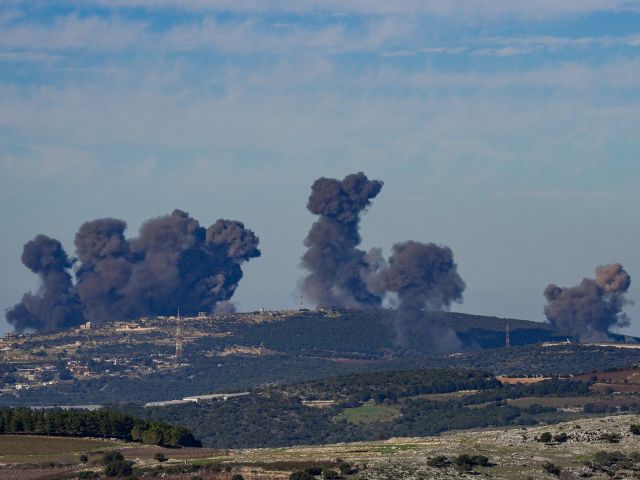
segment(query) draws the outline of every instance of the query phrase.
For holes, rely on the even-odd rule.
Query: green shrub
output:
[[[630,432],[634,435],[640,435],[640,424],[631,424],[630,427]]]
[[[630,458],[623,453],[618,451],[607,452],[609,451],[598,451],[594,456],[593,460],[587,463],[588,466],[594,470],[607,472],[608,470],[627,469],[632,467],[634,462],[633,455]]]
[[[244,480],[244,477],[240,474],[234,474],[231,478],[231,480]]]
[[[427,460],[427,465],[432,466],[430,467],[442,468],[447,466],[451,464],[452,463],[448,460],[446,456],[442,455],[439,456],[433,457],[432,457]]]
[[[619,434],[615,433],[604,433],[600,436],[600,440],[603,440],[609,443],[618,443],[621,437]]]
[[[548,461],[547,461],[543,463],[542,467],[544,471],[553,475],[558,476],[560,475],[561,471],[561,469],[554,464]]]
[[[89,479],[97,478],[98,476],[99,475],[95,472],[91,471],[87,470],[89,471],[83,471],[79,473],[78,478],[78,479],[82,480]]]
[[[486,467],[490,465],[489,458],[483,455],[476,455],[462,454],[454,459],[454,463],[456,467],[459,471],[467,472],[472,470],[476,466],[482,466]]]
[[[563,432],[553,436],[553,439],[555,442],[562,443],[566,442],[569,438],[569,436],[564,432]]]
[[[457,469],[461,471],[471,471],[475,465],[471,456],[467,454],[462,454],[454,459],[454,463]]]
[[[168,459],[164,453],[162,452],[156,452],[153,457],[156,461],[160,462],[164,462],[168,460]]]
[[[322,471],[322,477],[327,480],[336,480],[341,478],[339,473],[333,470],[324,468]]]
[[[110,477],[123,477],[131,475],[133,472],[133,462],[125,460],[122,454],[117,451],[106,452],[103,458],[103,462],[105,466],[105,476]]]
[[[543,432],[537,439],[537,441],[544,443],[548,443],[552,441],[552,434],[549,432]]]
[[[310,473],[305,470],[301,470],[290,473],[289,480],[314,480],[314,477]]]
[[[489,458],[483,455],[476,455],[472,456],[472,462],[476,465],[485,467],[489,466]]]

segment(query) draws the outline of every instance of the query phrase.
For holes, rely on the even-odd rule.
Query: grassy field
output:
[[[92,449],[117,448],[129,459],[133,461],[138,475],[166,480],[188,480],[197,475],[205,480],[229,480],[234,473],[241,473],[246,480],[286,480],[292,471],[315,466],[326,466],[333,469],[343,461],[355,469],[344,480],[402,480],[490,479],[495,480],[558,479],[544,471],[545,462],[551,462],[566,473],[564,478],[588,478],[602,480],[611,478],[610,474],[585,466],[599,451],[621,452],[629,456],[640,449],[640,437],[630,433],[629,424],[640,423],[639,415],[619,415],[599,418],[584,418],[553,425],[451,432],[437,436],[418,438],[401,438],[379,441],[279,448],[234,450],[174,449],[88,439],[65,439],[41,437],[0,437],[0,450],[5,454],[20,454],[24,448],[42,459],[52,455],[72,455]],[[83,466],[54,470],[44,468],[38,472],[31,467],[21,470],[5,470],[0,465],[0,480],[50,480],[54,478],[76,479]],[[441,467],[429,465],[429,458],[442,455],[452,462],[461,453],[472,455],[487,455],[492,466],[475,468],[475,472],[461,473],[451,464]],[[634,456],[633,465],[619,468],[615,478],[634,479],[634,471],[640,471],[640,459]],[[565,432],[569,439],[563,443],[542,443],[536,439],[546,430],[554,435]],[[369,405],[367,409],[376,415],[389,414],[389,407]],[[152,456],[161,449],[170,460],[160,465]],[[607,441],[604,434],[617,436],[616,444]],[[96,472],[102,467],[94,466]]]
[[[98,450],[112,449],[123,445],[123,442],[97,439],[53,437],[20,435],[0,435],[0,463],[37,463],[67,461],[78,461],[79,454],[92,452]]]
[[[346,409],[335,418],[345,420],[356,425],[361,425],[371,423],[390,421],[394,418],[399,415],[399,410],[397,406],[383,405],[377,405],[372,402],[368,402],[358,407]]]

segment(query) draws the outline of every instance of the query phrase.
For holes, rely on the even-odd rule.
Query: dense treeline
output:
[[[263,345],[269,348],[288,353],[303,352],[323,355],[334,353],[348,355],[354,352],[374,357],[382,357],[386,352],[397,348],[394,343],[393,311],[381,309],[363,310],[344,309],[337,316],[327,315],[317,312],[300,312],[294,316],[277,321],[259,324],[245,323],[226,323],[223,327],[235,335],[213,340],[220,345],[230,345],[234,343],[257,346]],[[494,348],[504,345],[505,319],[448,312],[424,312],[430,322],[449,326],[458,332],[461,339],[469,349],[479,348]],[[553,338],[551,327],[546,324],[516,320],[510,320],[512,345],[516,345],[549,340]],[[431,343],[427,337],[431,334],[429,329],[420,328],[413,331],[409,339],[411,350],[423,354],[431,354]]]
[[[388,400],[394,401],[401,398],[425,394],[454,392],[464,390],[484,390],[500,388],[500,382],[488,372],[477,370],[453,369],[421,369],[415,370],[389,371],[346,375],[303,383],[286,387],[286,391],[300,396],[308,400],[317,399],[349,399],[365,402],[372,399],[379,403]]]
[[[306,444],[317,444],[381,439],[396,436],[419,436],[430,435],[453,429],[536,423],[529,417],[521,418],[522,411],[514,406],[495,403],[479,407],[468,407],[457,401],[435,402],[422,399],[405,400],[398,407],[401,414],[392,420],[375,423],[356,425],[338,415],[346,409],[338,405],[326,408],[314,408],[303,404],[300,399],[273,392],[264,393],[208,404],[149,409],[129,410],[151,419],[166,421],[187,426],[200,438],[205,446],[217,448],[272,447]]]
[[[222,448],[249,447],[271,447],[302,444],[316,444],[349,441],[362,441],[400,436],[420,436],[437,434],[446,430],[535,424],[541,421],[553,422],[565,419],[562,412],[535,404],[523,409],[508,403],[508,400],[526,397],[557,397],[590,396],[589,383],[555,379],[537,383],[500,386],[494,377],[486,372],[474,370],[424,369],[426,370],[382,372],[342,376],[287,386],[266,388],[251,395],[222,402],[151,409],[127,406],[126,411],[151,420],[183,425],[192,430],[206,446]],[[351,423],[349,412],[370,399],[370,405],[378,404],[381,412],[396,411],[395,415],[382,415],[380,420],[361,423]],[[431,393],[445,393],[475,389],[480,391],[462,396],[447,396],[447,400],[419,397]],[[304,403],[303,400],[330,399],[337,401],[332,405],[317,409]]]
[[[200,442],[196,440],[191,432],[183,427],[170,425],[166,423],[145,420],[123,413],[107,410],[85,411],[56,409],[46,410],[37,410],[26,408],[18,408],[12,409],[2,408],[0,412],[0,434],[24,434],[78,437],[106,437],[170,447],[191,446],[199,446]]]
[[[402,408],[402,415],[393,423],[390,434],[394,436],[418,436],[431,435],[454,429],[464,429],[502,426],[523,423],[536,423],[528,421],[519,421],[522,413],[518,407],[509,405],[491,404],[476,408],[470,408],[458,402],[435,402],[424,399],[416,399],[405,402]]]
[[[314,444],[347,441],[359,441],[398,436],[419,436],[436,434],[447,430],[519,424],[527,425],[537,423],[538,419],[556,409],[522,409],[504,402],[509,398],[555,395],[570,396],[588,393],[588,384],[556,380],[532,384],[502,387],[488,372],[469,370],[427,369],[427,370],[383,372],[343,376],[278,388],[268,388],[245,397],[208,404],[149,409],[128,406],[128,411],[152,420],[184,425],[191,429],[207,446],[223,448],[245,447],[269,447],[300,444]],[[342,413],[370,399],[378,403],[394,405],[398,415],[378,422],[357,425],[347,421]],[[430,393],[444,393],[478,388],[478,393],[459,397],[452,397],[445,401],[433,401],[415,396]],[[317,398],[338,400],[335,404],[326,408],[314,408],[304,404],[303,398],[308,400]]]
[[[591,396],[592,392],[590,390],[591,382],[585,382],[555,379],[535,383],[504,385],[503,387],[489,391],[482,391],[475,394],[466,396],[463,401],[467,405],[528,397],[544,397],[549,396],[562,397]]]

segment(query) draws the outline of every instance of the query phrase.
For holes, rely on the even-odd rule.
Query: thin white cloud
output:
[[[60,55],[55,55],[44,52],[32,51],[0,51],[0,62],[11,63],[36,62],[41,63],[51,63],[61,59]]]
[[[85,5],[90,2],[109,8],[123,8],[170,9],[205,11],[225,11],[245,13],[260,13],[283,12],[299,14],[321,12],[339,14],[374,15],[434,15],[458,19],[481,16],[488,17],[514,15],[540,19],[562,15],[571,15],[605,11],[612,12],[640,12],[637,0],[509,0],[404,0],[400,2],[392,2],[385,0],[277,0],[273,1],[255,0],[83,0],[69,3]],[[13,0],[14,3],[24,3],[24,0]]]
[[[456,55],[467,54],[503,57],[529,54],[539,50],[555,51],[566,49],[611,48],[623,46],[640,47],[640,33],[621,36],[580,37],[542,36],[516,37],[478,37],[464,44],[421,45],[420,24],[414,19],[401,19],[394,17],[368,18],[357,29],[341,23],[330,23],[311,27],[300,24],[280,24],[275,28],[263,19],[253,17],[234,21],[219,21],[215,15],[206,15],[194,21],[177,23],[162,31],[152,29],[148,21],[130,20],[120,15],[103,17],[92,16],[82,17],[74,13],[67,16],[57,17],[49,24],[21,22],[0,28],[0,44],[5,52],[3,59],[19,60],[18,51],[24,51],[23,58],[29,61],[45,59],[35,57],[35,53],[69,50],[120,52],[126,51],[189,52],[201,50],[229,54],[270,54],[311,53],[340,54],[362,52],[376,52],[385,57],[407,57],[419,55]]]
[[[299,51],[338,53],[375,50],[386,43],[407,39],[414,30],[415,25],[390,19],[375,19],[367,22],[363,31],[355,32],[340,24],[330,24],[317,27],[304,27],[300,25],[289,25],[272,28],[268,24],[254,18],[232,22],[220,22],[212,14],[189,23],[178,23],[161,32],[152,30],[147,22],[131,21],[120,16],[110,17],[81,17],[75,14],[55,18],[50,24],[21,23],[0,29],[0,45],[6,49],[17,49],[51,51],[74,49],[89,51],[126,51],[185,52],[199,50],[206,50],[230,54],[245,54],[262,53],[277,54]]]
[[[6,49],[25,49],[49,51],[67,49],[84,49],[96,51],[119,51],[129,48],[141,46],[147,26],[144,22],[132,21],[119,18],[83,17],[73,14],[55,18],[51,24],[20,23],[0,29],[0,45]],[[148,38],[144,43],[148,45]]]

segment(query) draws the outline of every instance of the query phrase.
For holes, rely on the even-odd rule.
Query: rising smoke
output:
[[[396,313],[396,324],[397,341],[402,347],[410,344],[408,336],[413,328],[420,321],[424,311],[447,310],[453,302],[460,302],[466,285],[458,273],[452,250],[448,247],[412,241],[407,241],[393,246],[393,252],[388,263],[388,267],[379,273],[380,283],[386,291],[396,293],[399,301]],[[433,343],[433,347],[442,346],[444,350],[456,347],[458,342],[454,339],[455,335],[452,330],[432,325],[432,339],[438,339],[438,343]]]
[[[99,323],[107,320],[134,318],[147,315],[171,315],[179,308],[187,315],[202,311],[213,312],[220,303],[226,309],[242,277],[241,263],[260,256],[257,237],[240,222],[228,220],[219,220],[206,229],[184,211],[176,210],[169,215],[152,219],[144,223],[137,238],[125,239],[126,222],[112,218],[93,220],[82,225],[74,238],[78,259],[75,286],[72,281],[71,270],[72,264],[58,241],[41,236],[26,244],[22,259],[24,264],[41,277],[41,288],[37,294],[26,293],[21,303],[7,312],[7,319],[19,332],[25,329],[48,330],[79,324],[86,320]]]
[[[22,263],[39,276],[41,284],[37,293],[25,293],[21,302],[12,309],[8,311],[6,317],[8,322],[20,330],[26,329],[49,330],[59,327],[64,327],[79,324],[82,320],[81,304],[73,289],[72,278],[70,271],[73,263],[68,257],[59,241],[43,235],[39,235],[24,245],[22,256]]]
[[[548,285],[544,291],[544,295],[548,303],[545,307],[544,312],[549,321],[559,332],[570,335],[583,341],[600,341],[610,339],[609,335],[611,327],[621,327],[628,326],[630,320],[622,311],[625,305],[630,302],[623,296],[632,283],[629,275],[620,264],[612,264],[596,267],[596,279],[584,278],[578,286],[572,287],[559,287],[554,284]]]
[[[359,230],[360,216],[380,191],[383,185],[382,181],[370,180],[362,172],[349,175],[341,181],[322,177],[314,182],[307,206],[310,212],[321,217],[314,223],[305,241],[305,245],[309,248],[302,258],[302,265],[311,272],[303,281],[302,289],[305,295],[316,304],[323,306],[359,307],[380,305],[382,298],[368,290],[365,279],[370,273],[365,252],[357,248],[361,241]]]
[[[417,328],[423,331],[427,328],[434,338],[437,334],[441,349],[455,348],[459,343],[453,330],[437,326],[430,322],[426,311],[448,309],[452,302],[461,302],[465,285],[458,273],[451,249],[447,247],[413,241],[394,244],[392,256],[386,261],[379,248],[366,252],[357,248],[360,243],[359,224],[361,215],[381,190],[383,182],[370,180],[361,172],[349,175],[342,180],[320,178],[314,182],[307,207],[310,212],[321,216],[313,225],[305,241],[308,248],[302,259],[302,265],[311,272],[302,282],[303,295],[318,305],[361,308],[380,306],[385,298],[396,297],[398,306],[394,316],[397,343],[402,346],[409,346],[409,333]]]

